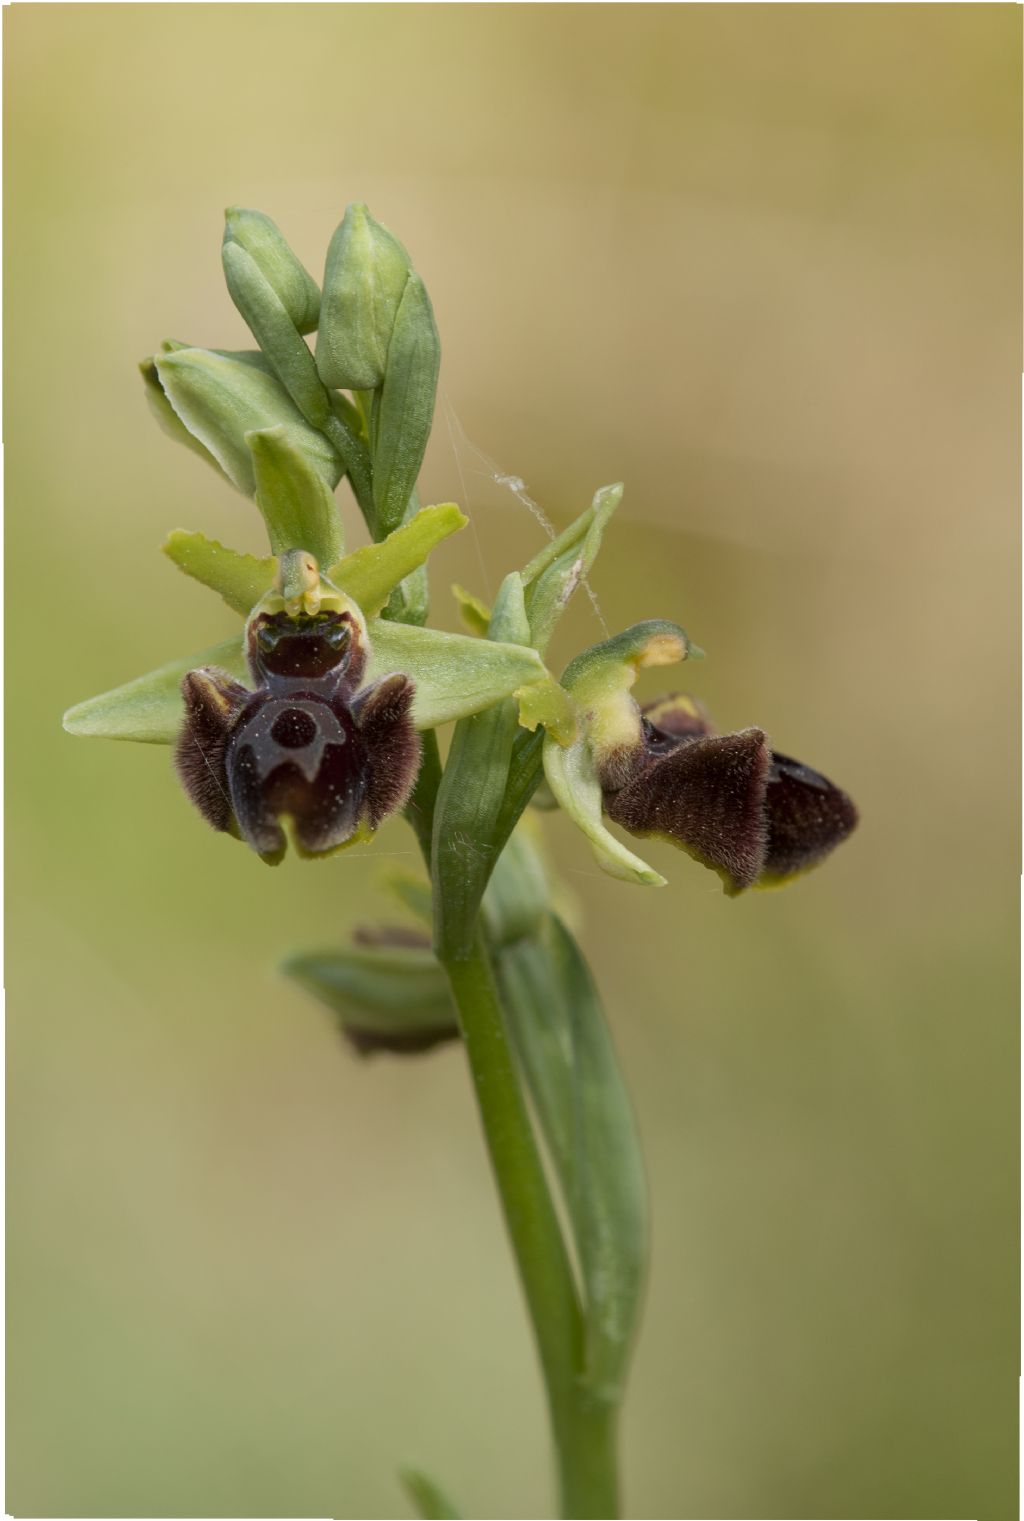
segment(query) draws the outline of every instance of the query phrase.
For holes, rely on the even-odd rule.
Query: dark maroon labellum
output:
[[[800,763],[772,752],[763,731],[755,728],[717,736],[703,711],[688,697],[672,697],[649,706],[641,717],[641,740],[624,765],[621,754],[604,780],[604,808],[610,818],[635,835],[665,837],[720,874],[731,895],[752,886],[779,883],[816,865],[851,833],[857,822],[857,810],[848,796],[823,776]]]
[[[420,744],[409,714],[415,687],[399,673],[362,687],[367,656],[358,627],[347,613],[328,612],[294,619],[283,613],[262,615],[249,629],[248,659],[256,689],[251,691],[212,667],[190,672],[182,683],[187,718],[175,752],[179,776],[192,800],[214,828],[236,832],[267,861],[280,861],[287,845],[281,819],[290,819],[297,848],[304,855],[324,854],[349,842],[361,827],[371,831],[408,799],[419,766]]]

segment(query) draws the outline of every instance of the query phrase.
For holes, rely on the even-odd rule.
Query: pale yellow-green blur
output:
[[[629,1512],[652,1517],[1015,1516],[1015,676],[1019,387],[1020,11],[1012,6],[16,5],[6,11],[6,186],[10,1239],[9,1511],[17,1515],[405,1516],[398,1465],[422,1466],[473,1516],[548,1515],[551,1491],[538,1378],[458,1049],[414,1061],[356,1061],[274,962],[386,911],[378,871],[415,862],[412,834],[395,821],[369,849],[274,870],[206,827],[175,784],[168,750],[70,738],[59,725],[67,705],[230,632],[234,616],[157,551],[175,526],[266,554],[257,509],[152,423],[136,364],[165,338],[239,349],[247,339],[221,279],[222,210],[250,206],[271,215],[315,274],[347,201],[362,200],[407,246],[430,291],[443,341],[442,389],[420,499],[459,502],[474,524],[433,555],[435,619],[458,627],[452,581],[489,602],[506,570],[534,556],[545,537],[507,475],[561,527],[608,481],[627,484],[591,581],[602,617],[583,595],[551,647],[553,661],[642,617],[678,619],[709,656],[677,674],[725,726],[764,725],[776,746],[825,771],[857,798],[863,825],[826,867],[782,892],[726,900],[716,877],[666,846],[643,844],[670,886],[644,890],[607,879],[564,818],[547,826],[583,920],[641,1120],[653,1187],[654,1267],[623,1437]],[[344,487],[350,548],[362,542]]]

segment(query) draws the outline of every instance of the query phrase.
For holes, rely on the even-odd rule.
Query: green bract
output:
[[[245,436],[254,431],[282,427],[295,446],[333,490],[343,474],[343,462],[333,446],[323,434],[309,425],[278,379],[255,365],[208,349],[179,349],[155,357],[154,363],[159,382],[170,404],[189,433],[210,453],[235,487],[248,496],[255,496],[256,484],[252,457]]]

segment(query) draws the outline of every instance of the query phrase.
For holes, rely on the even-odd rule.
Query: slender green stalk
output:
[[[487,1144],[533,1327],[544,1374],[558,1458],[562,1513],[567,1518],[612,1518],[618,1514],[614,1408],[595,1403],[581,1380],[584,1352],[583,1319],[573,1275],[524,1102],[505,1031],[500,1002],[482,933],[479,928],[469,957],[446,964],[466,1048]]]

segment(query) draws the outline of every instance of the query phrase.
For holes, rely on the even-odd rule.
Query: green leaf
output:
[[[367,616],[375,615],[385,606],[394,588],[414,570],[424,564],[434,547],[466,524],[468,520],[454,504],[440,504],[424,508],[380,543],[367,545],[335,564],[325,573],[328,579],[356,601]]]
[[[543,762],[545,775],[552,792],[561,807],[587,836],[603,869],[618,879],[643,885],[662,886],[666,879],[626,848],[604,825],[602,810],[602,790],[597,776],[588,741],[585,736],[564,748],[548,736],[543,742]]]
[[[504,700],[471,717],[462,719],[457,725],[436,800],[431,858],[435,919],[434,942],[443,961],[466,956],[476,934],[477,911],[500,850],[494,839],[495,825],[502,806],[517,723],[516,705]],[[491,639],[505,638],[527,643],[529,636],[521,577],[513,571],[502,583],[490,622],[488,641],[471,641],[479,651],[491,647]]]
[[[406,1468],[401,1470],[399,1476],[412,1504],[422,1521],[459,1521],[461,1514],[437,1484],[417,1469]]]
[[[536,933],[552,903],[552,893],[539,845],[539,831],[526,819],[511,835],[500,854],[483,898],[482,909],[491,944],[500,947]]]
[[[246,618],[258,601],[273,586],[276,570],[275,557],[259,558],[238,552],[207,538],[202,533],[179,530],[172,531],[162,547],[163,553],[186,574],[220,594],[229,607]]]
[[[186,672],[208,665],[216,666],[243,681],[250,680],[240,636],[170,663],[124,685],[77,704],[64,714],[63,726],[67,732],[78,736],[99,737],[157,744],[173,744],[177,739],[184,717],[180,686]]]
[[[498,954],[497,963],[511,1034],[554,1165],[567,1208],[584,1285],[586,1340],[586,1384],[596,1398],[616,1403],[621,1396],[640,1307],[647,1259],[648,1215],[646,1180],[635,1122],[594,981],[574,939],[557,916],[549,912],[539,933],[509,943]]]
[[[380,397],[376,426],[373,472],[373,495],[379,527],[387,533],[403,521],[421,466],[432,423],[440,356],[440,344],[428,295],[418,275],[409,274],[395,320]]]
[[[383,379],[396,317],[411,267],[408,255],[398,239],[370,215],[364,204],[355,203],[347,207],[342,221],[332,237],[326,259],[315,362],[324,384],[333,389],[373,390]]]
[[[539,655],[530,648],[478,640],[468,636],[397,624],[381,619],[370,619],[367,625],[371,649],[368,679],[401,670],[417,684],[412,714],[418,728],[425,729],[479,712],[533,680],[543,679],[547,674]]]
[[[295,448],[308,459],[332,489],[338,484],[343,468],[339,454],[323,434],[309,426],[278,379],[253,363],[208,349],[178,349],[155,357],[155,364],[160,383],[173,409],[190,433],[209,451],[236,488],[252,498],[256,488],[252,457],[244,438],[248,432],[284,426]]]
[[[621,501],[623,490],[621,483],[601,488],[595,495],[591,506],[527,566],[522,575],[527,588],[526,602],[534,646],[543,652],[559,619],[577,587],[588,573],[598,552],[606,525]]]
[[[344,538],[339,505],[321,474],[287,428],[276,427],[248,432],[244,437],[252,458],[256,501],[266,523],[273,552],[278,555],[293,549],[302,549],[312,554],[321,566],[333,564],[344,552]]]

